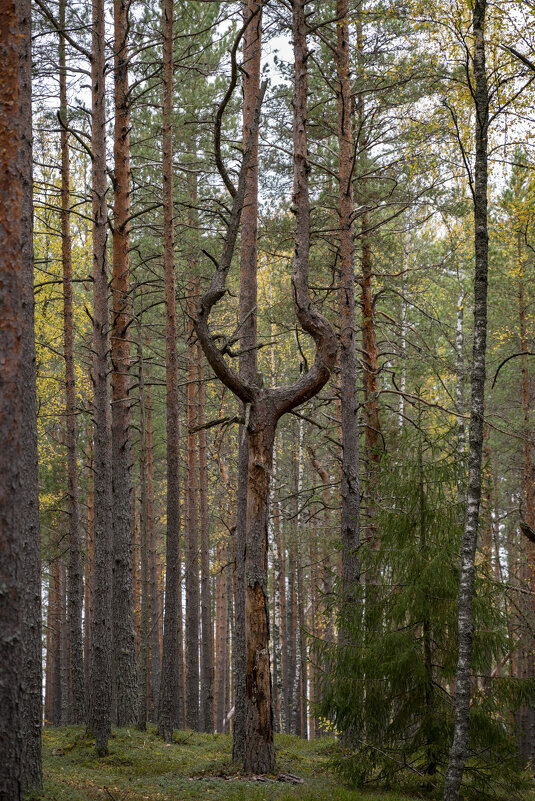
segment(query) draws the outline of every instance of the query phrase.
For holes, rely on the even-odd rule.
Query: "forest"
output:
[[[529,801],[535,792],[535,349],[535,0],[122,0],[0,0],[0,801],[142,801],[244,801],[400,801],[406,799]]]

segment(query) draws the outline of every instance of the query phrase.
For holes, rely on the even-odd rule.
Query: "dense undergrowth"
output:
[[[276,735],[277,774],[262,781],[243,777],[238,764],[231,761],[231,736],[175,732],[175,742],[167,745],[157,738],[153,726],[145,734],[132,729],[113,730],[109,755],[101,760],[95,757],[93,740],[87,737],[82,727],[46,728],[43,735],[44,792],[38,796],[31,796],[32,801],[162,801],[198,801],[212,799],[216,801],[309,801],[411,801],[412,796],[351,790],[342,786],[331,770],[331,761],[337,746],[328,738],[307,742],[289,735]],[[303,780],[303,784],[290,784],[276,779],[282,774],[291,774]]]

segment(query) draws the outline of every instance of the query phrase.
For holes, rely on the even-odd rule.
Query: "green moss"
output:
[[[43,735],[44,790],[42,794],[29,797],[28,801],[154,801],[203,801],[208,798],[217,801],[279,801],[410,801],[406,796],[357,792],[344,788],[330,772],[329,763],[336,745],[328,738],[307,742],[293,736],[279,735],[276,739],[278,773],[293,773],[305,780],[303,784],[292,785],[281,782],[259,782],[243,778],[239,764],[232,762],[231,736],[176,732],[174,744],[166,744],[157,737],[153,726],[143,733],[133,729],[114,730],[109,745],[109,755],[99,760],[94,753],[94,743],[81,727],[45,728]]]

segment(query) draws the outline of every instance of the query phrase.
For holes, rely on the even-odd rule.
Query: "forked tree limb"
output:
[[[217,377],[245,404],[252,404],[261,396],[269,400],[275,420],[316,395],[327,382],[334,367],[338,347],[335,332],[327,319],[314,306],[309,296],[308,283],[310,240],[310,208],[308,186],[309,165],[308,161],[306,123],[307,117],[307,70],[306,23],[304,9],[299,3],[295,14],[293,25],[295,62],[294,115],[294,180],[293,199],[296,221],[295,243],[292,264],[292,290],[297,319],[302,327],[314,340],[316,347],[315,359],[312,367],[291,385],[269,389],[257,387],[246,381],[228,365],[209,328],[210,311],[226,293],[226,282],[234,253],[246,191],[246,175],[259,125],[261,105],[267,86],[264,81],[259,91],[252,125],[249,131],[240,171],[237,189],[228,185],[228,177],[220,156],[220,132],[222,115],[236,84],[234,74],[219,110],[216,122],[216,151],[219,155],[218,169],[233,198],[232,208],[222,253],[208,289],[201,297],[194,323],[195,329],[207,359]],[[243,35],[243,27],[237,38]],[[235,55],[236,43],[232,49]]]

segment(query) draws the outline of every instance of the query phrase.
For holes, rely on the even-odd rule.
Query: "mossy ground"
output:
[[[130,729],[114,730],[110,743],[109,755],[101,760],[95,757],[93,739],[87,738],[82,727],[45,728],[43,735],[44,792],[30,797],[34,801],[152,801],[270,801],[274,798],[278,801],[409,801],[409,797],[393,793],[379,793],[355,791],[343,787],[330,769],[330,760],[335,744],[327,738],[309,742],[287,735],[276,736],[277,772],[295,774],[304,780],[304,784],[292,785],[274,781],[264,783],[243,778],[238,764],[232,762],[230,736],[175,732],[175,742],[167,745],[157,738],[154,727],[143,733]]]

